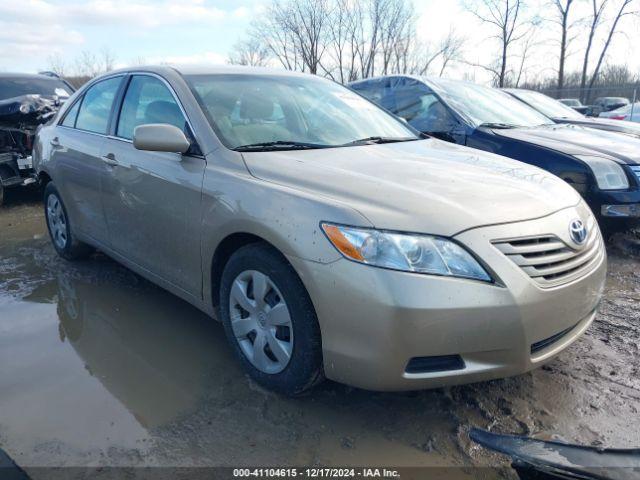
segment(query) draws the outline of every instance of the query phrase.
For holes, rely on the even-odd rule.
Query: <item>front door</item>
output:
[[[130,78],[117,122],[113,130],[114,136],[108,139],[103,146],[102,156],[109,159],[110,165],[103,184],[103,202],[112,248],[131,261],[194,296],[200,297],[202,277],[200,247],[201,192],[206,160],[200,155],[143,151],[137,150],[132,143],[134,128],[139,125],[154,123],[171,124],[187,131],[188,125],[176,98],[163,80],[151,75],[135,75]]]

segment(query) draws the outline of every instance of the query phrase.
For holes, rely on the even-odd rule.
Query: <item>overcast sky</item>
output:
[[[184,0],[180,1],[160,0],[0,0],[0,70],[33,72],[47,68],[51,55],[60,54],[72,68],[74,58],[83,50],[96,52],[108,46],[120,67],[142,58],[149,63],[165,62],[181,64],[224,63],[233,44],[244,35],[252,19],[263,11],[269,0]],[[495,52],[490,36],[492,32],[463,10],[457,0],[413,0],[419,16],[417,30],[420,37],[428,41],[438,41],[450,28],[467,37],[466,58],[475,63],[487,63]],[[609,59],[610,63],[627,63],[635,71],[640,71],[640,21],[636,18],[628,18],[623,24],[623,33],[615,38]],[[553,76],[557,56],[551,30],[547,27],[538,33],[536,40],[542,43],[529,65],[531,75],[542,72]],[[574,19],[588,15],[589,3],[585,0],[577,0]],[[449,71],[447,76],[458,77],[470,72],[470,68],[460,65]],[[581,61],[581,53],[575,53],[569,57],[569,70],[577,69]],[[542,14],[549,14],[548,0],[531,1]],[[571,52],[581,52],[584,40],[584,34],[572,44]],[[481,70],[477,70],[475,80],[486,81],[488,77]]]

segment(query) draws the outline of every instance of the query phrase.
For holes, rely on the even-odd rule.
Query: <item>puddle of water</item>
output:
[[[22,466],[79,465],[170,465],[174,466],[311,465],[380,465],[397,466],[502,464],[506,461],[469,443],[465,431],[472,425],[512,433],[557,434],[573,442],[608,441],[611,446],[626,446],[638,438],[637,423],[640,400],[630,375],[637,370],[637,356],[626,359],[615,332],[597,323],[589,334],[545,369],[509,379],[443,390],[386,394],[362,391],[328,382],[304,399],[287,399],[263,390],[251,382],[231,355],[221,326],[193,307],[99,254],[84,262],[72,263],[59,259],[49,245],[40,206],[20,205],[0,210],[0,445]],[[621,277],[613,278],[627,296],[636,294],[637,278],[625,261],[618,262]],[[619,301],[608,309],[620,317],[638,312],[632,304]],[[604,318],[626,327],[628,342],[637,342],[637,328],[610,315]],[[618,378],[605,376],[605,370],[625,364]],[[610,344],[599,341],[602,333],[611,336]]]

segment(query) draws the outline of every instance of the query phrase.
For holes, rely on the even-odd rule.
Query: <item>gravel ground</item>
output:
[[[609,273],[605,297],[593,327],[580,339],[547,366],[521,376],[472,385],[408,393],[371,393],[328,382],[303,399],[286,399],[263,390],[249,380],[232,358],[220,326],[181,300],[146,281],[99,253],[87,261],[72,264],[58,258],[49,243],[40,204],[34,195],[10,196],[8,205],[0,210],[0,447],[24,468],[43,466],[211,466],[274,465],[505,466],[507,461],[471,443],[466,433],[473,426],[504,432],[559,439],[584,444],[623,447],[640,446],[640,383],[638,354],[640,315],[640,258],[634,234],[620,235],[608,243]]]

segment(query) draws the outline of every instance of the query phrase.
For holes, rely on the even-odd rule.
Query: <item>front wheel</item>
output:
[[[267,388],[289,395],[299,395],[309,390],[323,379],[320,330],[315,312],[307,291],[296,273],[281,254],[268,245],[256,243],[242,247],[232,255],[223,271],[220,289],[220,312],[227,336],[235,353],[253,379]]]
[[[44,206],[46,222],[52,243],[57,253],[62,257],[68,260],[74,260],[86,257],[90,254],[92,250],[90,246],[77,240],[73,235],[67,212],[61,197],[54,184],[50,181],[45,188],[44,199]]]

